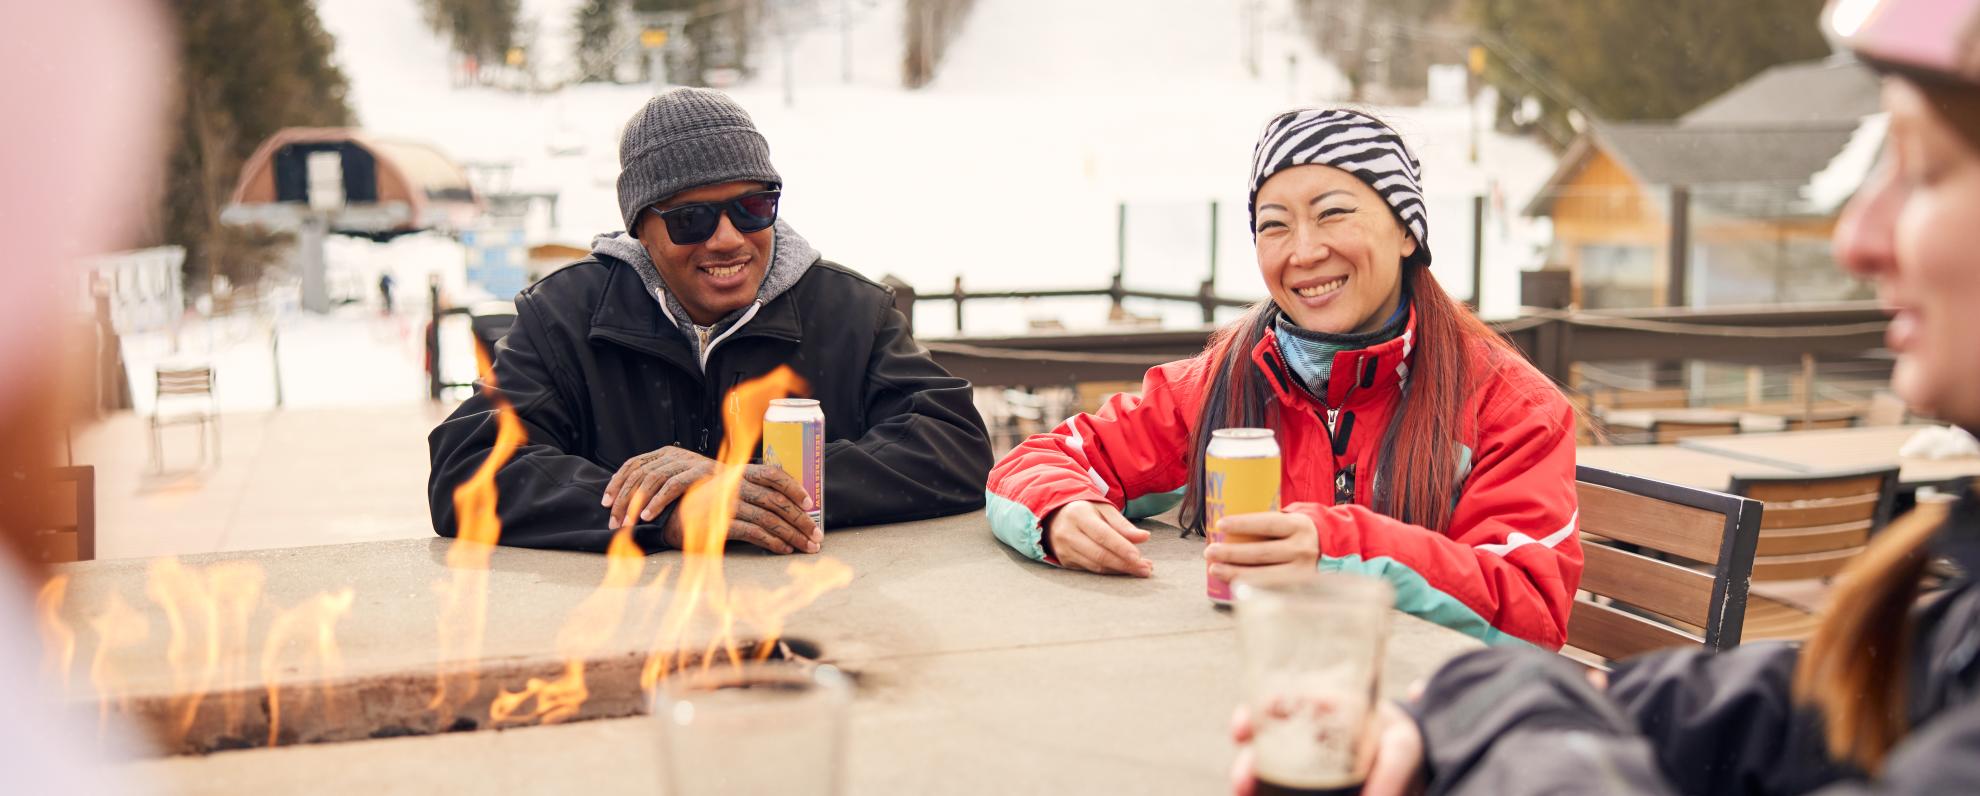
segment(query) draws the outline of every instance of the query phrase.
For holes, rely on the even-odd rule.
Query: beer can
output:
[[[825,417],[816,399],[773,399],[764,417],[763,446],[765,463],[781,468],[800,484],[807,496],[802,506],[817,527],[823,530],[823,461],[825,444],[824,429]]]
[[[1254,541],[1252,536],[1225,534],[1221,527],[1223,517],[1278,510],[1281,481],[1281,456],[1273,431],[1265,428],[1215,429],[1204,459],[1204,524],[1209,543]],[[1229,583],[1206,573],[1207,595],[1215,604],[1228,605],[1232,599]]]

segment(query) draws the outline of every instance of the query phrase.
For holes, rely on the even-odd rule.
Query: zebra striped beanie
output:
[[[1285,112],[1269,121],[1254,150],[1248,206],[1255,240],[1257,195],[1261,186],[1278,171],[1300,165],[1317,164],[1335,167],[1358,177],[1385,200],[1400,223],[1416,239],[1417,253],[1410,261],[1429,264],[1427,215],[1420,184],[1420,164],[1395,130],[1373,117],[1346,109],[1308,109]]]

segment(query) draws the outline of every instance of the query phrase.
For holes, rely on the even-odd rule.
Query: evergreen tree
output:
[[[515,43],[519,12],[519,0],[419,0],[429,25],[436,33],[448,34],[453,50],[483,63],[502,63],[508,51]]]
[[[330,62],[335,42],[321,27],[312,0],[236,0],[232,2],[181,0],[172,4],[180,39],[177,117],[161,205],[155,218],[157,242],[182,245],[187,249],[185,276],[189,296],[205,292],[211,275],[217,273],[240,285],[251,285],[279,252],[273,235],[220,225],[219,214],[229,200],[246,159],[263,140],[282,128],[292,126],[343,126],[353,123],[344,75]]]
[[[581,81],[588,82],[613,80],[617,71],[618,15],[623,0],[587,0],[576,12],[579,35],[575,55]]]
[[[1372,86],[1388,90],[1383,98],[1418,95],[1426,88],[1428,67],[1435,63],[1449,63],[1462,58],[1471,37],[1451,21],[1458,16],[1459,0],[1299,0],[1295,8],[1305,29],[1312,36],[1319,51],[1327,56],[1349,81],[1352,101],[1365,101]]]
[[[1816,24],[1824,0],[1656,0],[1468,0],[1470,15],[1488,49],[1487,79],[1502,88],[1502,121],[1520,96],[1540,97],[1544,111],[1541,125],[1556,142],[1572,138],[1563,114],[1571,105],[1604,120],[1661,120],[1675,118],[1774,64],[1819,57],[1830,51]]]
[[[681,13],[686,15],[685,36],[685,56],[677,62],[671,57],[669,67],[683,73],[668,76],[674,81],[690,85],[701,85],[703,76],[711,69],[732,68],[747,76],[754,68],[750,58],[751,44],[759,31],[763,0],[630,0],[635,13]],[[670,49],[681,45],[671,44]]]

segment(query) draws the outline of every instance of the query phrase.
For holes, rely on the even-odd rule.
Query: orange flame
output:
[[[792,613],[810,604],[827,591],[844,587],[851,582],[853,573],[850,567],[833,558],[826,557],[813,561],[795,560],[786,568],[792,582],[775,590],[738,589],[734,600],[737,612],[745,621],[757,629],[761,641],[756,651],[756,660],[768,659],[776,641],[782,634],[785,619]]]
[[[242,695],[232,687],[244,681],[247,629],[264,581],[260,567],[242,562],[219,563],[203,570],[186,568],[175,558],[162,558],[150,564],[147,593],[164,611],[170,633],[166,657],[173,673],[174,744],[191,730],[205,696],[218,688],[232,694],[225,705],[229,731],[239,727]]]
[[[718,654],[739,666],[746,655],[734,633],[739,621],[759,631],[754,658],[770,656],[790,614],[851,581],[851,569],[830,557],[791,562],[789,583],[776,589],[727,585],[721,565],[746,466],[759,440],[768,401],[803,388],[803,381],[786,367],[735,388],[724,401],[726,433],[715,473],[690,489],[679,503],[685,557],[657,631],[652,624],[672,569],[663,569],[648,586],[638,585],[645,561],[629,523],[612,538],[600,587],[577,607],[555,640],[565,671],[556,679],[531,678],[521,691],[502,691],[489,705],[491,724],[564,721],[576,718],[589,695],[584,672],[588,658],[611,644],[635,604],[644,618],[635,632],[654,633],[641,681],[649,690],[672,671],[689,665],[712,666]],[[170,631],[166,652],[173,683],[171,726],[181,740],[195,724],[207,695],[225,689],[227,735],[239,731],[246,678],[249,630],[262,598],[265,576],[259,566],[235,562],[194,570],[169,557],[150,564],[147,593],[163,612]],[[458,534],[445,556],[452,578],[434,583],[441,596],[437,687],[428,707],[448,722],[481,691],[479,664],[487,619],[487,593],[492,553],[501,535],[495,475],[525,441],[526,433],[512,406],[498,394],[486,351],[476,351],[487,396],[494,405],[498,434],[486,460],[453,494]],[[259,671],[267,694],[268,744],[279,743],[283,717],[314,701],[335,720],[340,696],[332,690],[343,669],[334,629],[354,603],[354,592],[347,588],[333,594],[320,594],[275,616],[263,641]],[[116,663],[131,656],[118,652],[146,641],[151,629],[146,617],[113,592],[100,613],[87,620],[98,639],[90,670],[106,726],[112,704],[129,710],[129,681]],[[49,667],[67,673],[73,664],[76,637],[60,617],[70,577],[58,574],[37,595],[37,609]],[[316,689],[290,688],[284,705],[283,673]],[[691,650],[689,633],[710,627],[714,631]],[[636,515],[642,495],[628,508]]]
[[[170,635],[167,650],[167,660],[172,670],[175,721],[172,728],[177,737],[182,737],[189,729],[218,669],[220,655],[217,606],[207,592],[206,583],[197,573],[186,570],[175,557],[154,560],[149,567],[147,595],[164,610]],[[196,631],[188,625],[198,624]]]
[[[566,660],[565,674],[554,682],[532,677],[520,692],[503,691],[490,705],[490,718],[493,723],[535,720],[545,724],[557,723],[575,717],[589,696],[584,677],[585,662],[588,656],[608,644],[623,620],[627,604],[644,568],[644,553],[632,539],[632,531],[636,524],[628,522],[614,536],[606,552],[607,570],[601,585],[580,604],[558,634],[556,645],[559,655]],[[533,696],[536,701],[535,711],[518,717],[517,711]],[[669,572],[663,569],[654,582],[664,582]],[[638,504],[629,507],[629,516],[637,516]]]
[[[268,746],[275,746],[278,740],[282,711],[279,675],[284,651],[293,637],[313,644],[312,653],[298,669],[308,671],[308,677],[319,687],[319,704],[327,713],[333,710],[333,683],[342,673],[341,658],[335,640],[335,624],[349,611],[354,599],[353,589],[345,588],[333,594],[320,594],[278,615],[271,624],[263,648],[261,672],[267,691],[268,727]]]
[[[785,366],[736,387],[724,402],[726,433],[714,475],[696,484],[682,497],[678,511],[684,536],[682,573],[642,671],[642,685],[651,691],[668,673],[695,662],[681,647],[695,617],[705,607],[715,626],[697,658],[703,669],[713,664],[718,652],[736,667],[744,660],[734,632],[739,613],[761,631],[755,657],[766,657],[780,634],[785,616],[815,599],[818,594],[850,582],[850,569],[833,559],[794,563],[789,572],[802,582],[771,592],[727,588],[721,563],[746,466],[761,436],[763,416],[771,400],[805,389],[803,380]]]
[[[60,615],[70,577],[66,574],[58,574],[51,577],[37,593],[36,610],[40,632],[44,642],[44,670],[46,674],[59,676],[64,696],[70,691],[70,679],[76,644],[75,633]]]
[[[244,562],[227,562],[210,566],[206,572],[224,637],[221,642],[224,649],[218,683],[227,695],[224,718],[226,735],[236,735],[241,726],[247,691],[249,630],[251,622],[258,608],[265,577],[260,566]]]
[[[501,532],[495,475],[525,440],[526,434],[512,407],[499,392],[487,352],[477,346],[477,365],[487,398],[495,405],[498,430],[494,445],[478,470],[453,493],[457,535],[447,554],[447,565],[453,572],[452,580],[436,583],[435,588],[442,596],[442,609],[438,618],[439,664],[436,692],[429,705],[445,723],[480,689],[478,658],[481,652],[486,622],[486,602],[489,562]]]
[[[98,639],[91,667],[91,680],[99,696],[100,712],[100,732],[108,728],[111,705],[114,699],[120,711],[129,710],[129,685],[126,677],[115,663],[114,651],[141,643],[149,637],[150,628],[145,616],[129,606],[120,594],[112,593],[102,612],[91,618],[89,623]]]

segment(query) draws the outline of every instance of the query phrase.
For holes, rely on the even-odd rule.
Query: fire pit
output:
[[[848,792],[1095,792],[1200,793],[1223,787],[1231,751],[1224,727],[1239,694],[1231,619],[1203,600],[1201,543],[1161,531],[1143,547],[1158,568],[1152,579],[1113,579],[1051,569],[1012,558],[978,513],[892,526],[833,531],[824,550],[858,575],[790,617],[784,633],[815,643],[823,660],[858,675],[848,735]],[[609,796],[656,793],[661,786],[658,728],[648,716],[491,727],[484,712],[475,731],[367,739],[369,732],[398,722],[379,722],[356,740],[291,745],[212,754],[157,756],[122,767],[129,779],[175,794],[324,792],[379,796],[415,796],[468,789]],[[413,710],[431,698],[437,671],[439,595],[430,584],[449,578],[446,540],[419,539],[187,558],[188,570],[237,559],[263,567],[267,582],[240,681],[215,680],[212,693],[245,692],[244,711],[265,698],[257,638],[277,607],[299,605],[315,594],[351,588],[355,597],[336,629],[343,683],[403,676]],[[562,671],[556,638],[576,608],[598,591],[603,563],[599,556],[504,548],[490,562],[482,680],[512,692]],[[60,614],[76,629],[71,697],[95,710],[89,676],[97,639],[88,621],[116,596],[147,616],[153,632],[146,640],[112,652],[131,704],[174,694],[165,611],[144,594],[150,561],[105,560],[62,567],[72,578]],[[1460,634],[1398,615],[1384,687],[1392,697],[1448,657],[1478,645]],[[615,660],[642,661],[653,637],[633,621],[586,659],[588,683],[603,701]],[[724,564],[728,584],[773,589],[789,582],[788,565],[820,558],[732,553]],[[661,572],[681,570],[681,553],[648,556],[639,585],[627,589],[632,617],[644,615],[645,586]],[[284,659],[278,683],[308,683],[314,670],[304,658],[315,638],[301,633]],[[301,694],[283,700],[283,725],[315,711]],[[656,609],[662,616],[674,593],[665,590]]]
[[[504,660],[483,662],[478,691],[445,714],[434,709],[434,674],[431,670],[313,682],[291,682],[264,688],[209,693],[195,706],[190,724],[183,724],[187,703],[182,693],[130,699],[123,711],[155,736],[172,742],[158,750],[168,754],[202,754],[236,749],[386,738],[493,729],[543,723],[542,718],[525,709],[528,700],[512,699],[506,712],[498,706],[506,695],[514,697],[528,693],[526,683],[550,683],[568,674],[568,664]],[[550,723],[645,715],[649,700],[640,680],[646,656],[629,653],[584,661],[583,672],[589,698]],[[803,639],[782,639],[761,653],[753,641],[742,644],[750,659],[816,661],[819,647]],[[683,668],[697,668],[702,662],[687,662]],[[708,666],[727,664],[721,660],[708,660]]]
[[[559,663],[546,662],[538,648],[521,655],[491,654],[487,635],[507,622],[489,610],[500,529],[495,473],[524,441],[523,425],[496,392],[498,436],[483,465],[454,492],[457,537],[444,545],[445,576],[431,581],[435,604],[370,599],[359,621],[373,620],[371,606],[432,617],[427,665],[346,674],[338,629],[354,614],[359,592],[353,585],[320,591],[285,609],[263,598],[264,588],[293,585],[250,560],[225,560],[195,567],[167,557],[146,564],[143,596],[162,616],[162,631],[123,591],[112,590],[89,610],[67,610],[72,575],[53,577],[38,597],[50,666],[70,689],[80,635],[94,642],[86,671],[106,723],[114,710],[149,724],[166,751],[198,753],[227,749],[393,737],[637,715],[657,685],[674,673],[786,657],[817,659],[816,645],[781,638],[790,615],[852,580],[851,569],[825,555],[792,560],[783,584],[729,583],[722,562],[743,468],[756,443],[765,405],[803,384],[785,367],[736,387],[725,404],[734,408],[715,473],[689,489],[678,506],[685,537],[677,577],[671,564],[647,579],[648,559],[624,526],[602,557],[576,557],[604,571],[595,588],[567,610],[550,644]],[[156,639],[162,634],[168,680],[158,683],[157,668],[131,665]],[[544,589],[533,584],[522,593],[540,597]],[[483,359],[484,381],[494,382]]]

